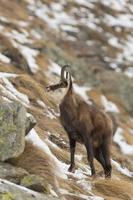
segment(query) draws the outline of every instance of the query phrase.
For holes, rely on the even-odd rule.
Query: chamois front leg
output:
[[[90,138],[86,138],[85,145],[87,152],[87,157],[89,165],[91,169],[91,176],[95,176],[95,172],[94,161],[94,155],[92,143],[90,140]]]
[[[75,153],[76,141],[75,140],[70,138],[69,140],[70,144],[70,159],[71,163],[69,168],[68,171],[70,172],[74,172],[75,170],[75,161],[74,157]]]

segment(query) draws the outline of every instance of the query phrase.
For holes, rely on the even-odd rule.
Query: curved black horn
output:
[[[65,80],[64,73],[67,67],[68,69],[70,66],[71,65],[66,65],[62,67],[61,72],[61,79],[64,80]]]

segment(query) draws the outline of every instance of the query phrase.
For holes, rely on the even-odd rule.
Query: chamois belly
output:
[[[61,123],[64,128],[65,129],[67,133],[69,138],[73,139],[78,142],[81,143],[83,143],[83,139],[81,138],[83,138],[81,134],[77,131],[74,123],[72,119],[68,118],[67,115],[63,115],[63,117],[61,114],[60,119]]]

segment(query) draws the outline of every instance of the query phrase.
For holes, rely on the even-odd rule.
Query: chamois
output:
[[[75,152],[76,142],[79,142],[85,145],[87,153],[87,156],[91,171],[91,175],[93,176],[95,175],[94,158],[101,164],[104,170],[105,178],[111,177],[112,165],[111,167],[110,152],[113,133],[113,124],[111,118],[105,112],[94,105],[91,105],[86,102],[78,95],[74,91],[71,75],[69,71],[69,65],[65,65],[61,70],[61,78],[59,84],[50,85],[46,87],[47,91],[53,91],[59,88],[67,88],[67,91],[63,99],[60,104],[60,119],[61,123],[68,135],[69,140],[70,144],[71,164],[67,171],[74,172],[75,167],[75,163],[74,158]]]

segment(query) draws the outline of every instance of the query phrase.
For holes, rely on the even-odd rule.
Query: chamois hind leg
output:
[[[105,161],[104,174],[105,172],[105,178],[111,178],[111,173],[112,169],[110,155],[110,143],[108,139],[105,139],[103,143],[101,149],[102,147],[102,151],[103,157]]]
[[[101,147],[98,147],[94,149],[94,154],[97,161],[102,165],[103,169],[105,169],[105,161],[103,156]]]
[[[94,159],[94,155],[92,143],[90,140],[91,139],[85,141],[85,145],[87,152],[87,156],[88,160],[91,170],[91,176],[95,175]]]
[[[71,162],[70,166],[68,170],[70,172],[74,172],[75,170],[75,161],[74,157],[75,153],[76,141],[73,139],[71,139],[69,140],[70,144],[70,155],[71,159],[70,157]]]

